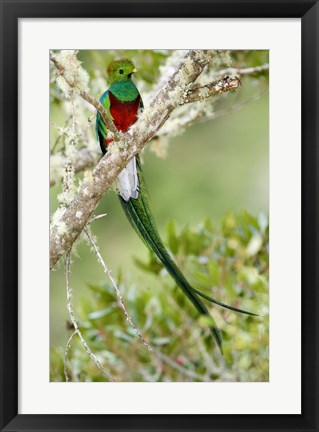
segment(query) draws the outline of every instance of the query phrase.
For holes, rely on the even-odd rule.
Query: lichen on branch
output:
[[[96,109],[101,115],[103,120],[110,132],[112,132],[117,139],[117,130],[110,116],[101,103],[92,96],[87,93],[88,74],[84,80],[84,69],[80,66],[81,64],[76,57],[76,51],[70,50],[64,50],[57,54],[50,53],[50,59],[56,68],[58,73],[57,80],[59,86],[66,95],[69,90],[77,90],[81,97],[96,108]],[[61,57],[60,53],[68,53]]]
[[[50,269],[54,266],[63,255],[69,252],[74,242],[78,237],[104,194],[110,187],[118,175],[132,157],[138,153],[155,135],[166,121],[176,107],[196,100],[200,100],[238,88],[240,81],[239,77],[231,80],[220,80],[204,86],[194,86],[196,79],[200,76],[204,69],[212,60],[214,52],[209,50],[189,50],[164,85],[150,102],[137,121],[125,134],[117,133],[117,140],[110,147],[109,151],[98,163],[93,170],[85,175],[83,182],[78,193],[63,214],[51,224],[50,241]],[[115,127],[103,106],[85,91],[80,90],[81,97],[93,105],[101,115],[109,130],[114,130]],[[50,57],[59,74],[65,77],[66,73],[64,67],[60,65],[55,56]],[[66,80],[68,84],[72,87],[72,81]]]

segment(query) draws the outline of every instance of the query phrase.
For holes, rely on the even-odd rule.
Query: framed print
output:
[[[53,430],[142,430],[271,430],[318,431],[318,391],[317,262],[318,1],[152,2],[56,2],[2,1],[1,210],[1,431]]]

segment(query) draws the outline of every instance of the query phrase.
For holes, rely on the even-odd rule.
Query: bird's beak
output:
[[[139,72],[138,71],[135,67],[132,72],[133,73]]]

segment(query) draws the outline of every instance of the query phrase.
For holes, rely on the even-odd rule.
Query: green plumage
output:
[[[137,156],[137,167],[140,186],[140,195],[138,199],[131,199],[127,202],[120,197],[121,204],[132,226],[148,248],[155,253],[158,258],[163,264],[176,283],[183,291],[196,308],[200,314],[205,315],[211,320],[212,324],[211,328],[215,339],[222,352],[222,342],[220,333],[212,317],[210,316],[207,308],[198,297],[170,256],[167,250],[164,246],[159,235],[150,207],[150,201],[140,164],[139,158]]]
[[[222,341],[220,332],[213,318],[210,314],[206,306],[199,297],[223,307],[238,312],[250,315],[254,314],[222,303],[192,287],[182,273],[163,244],[158,231],[151,209],[149,196],[144,179],[139,157],[136,155],[136,166],[138,182],[138,191],[135,198],[130,194],[126,200],[119,195],[120,202],[131,225],[148,248],[155,253],[158,258],[175,281],[177,285],[189,299],[200,314],[207,317],[214,338],[221,352],[222,352]],[[138,106],[142,107],[142,101],[135,85],[131,80],[131,76],[136,70],[132,62],[126,59],[111,63],[108,69],[111,85],[109,89],[101,96],[100,101],[110,114],[118,129],[125,132],[128,127],[135,122],[134,111]],[[107,130],[98,112],[96,122],[96,130],[103,153],[107,151],[106,143],[107,137]],[[131,105],[135,100],[139,104],[135,107]],[[133,111],[128,111],[128,106],[133,107]],[[119,105],[118,100],[123,104]],[[116,99],[112,99],[115,95]]]
[[[115,82],[110,86],[109,91],[110,91],[122,102],[130,102],[135,100],[139,95],[139,93],[134,83],[130,80],[129,81],[119,82]]]

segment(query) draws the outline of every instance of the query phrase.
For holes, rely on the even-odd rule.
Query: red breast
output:
[[[118,130],[124,133],[128,130],[129,127],[137,121],[138,114],[138,110],[140,105],[140,95],[134,101],[130,102],[122,102],[118,99],[110,92],[109,94],[110,102],[110,111],[112,118],[113,116],[113,121]]]

